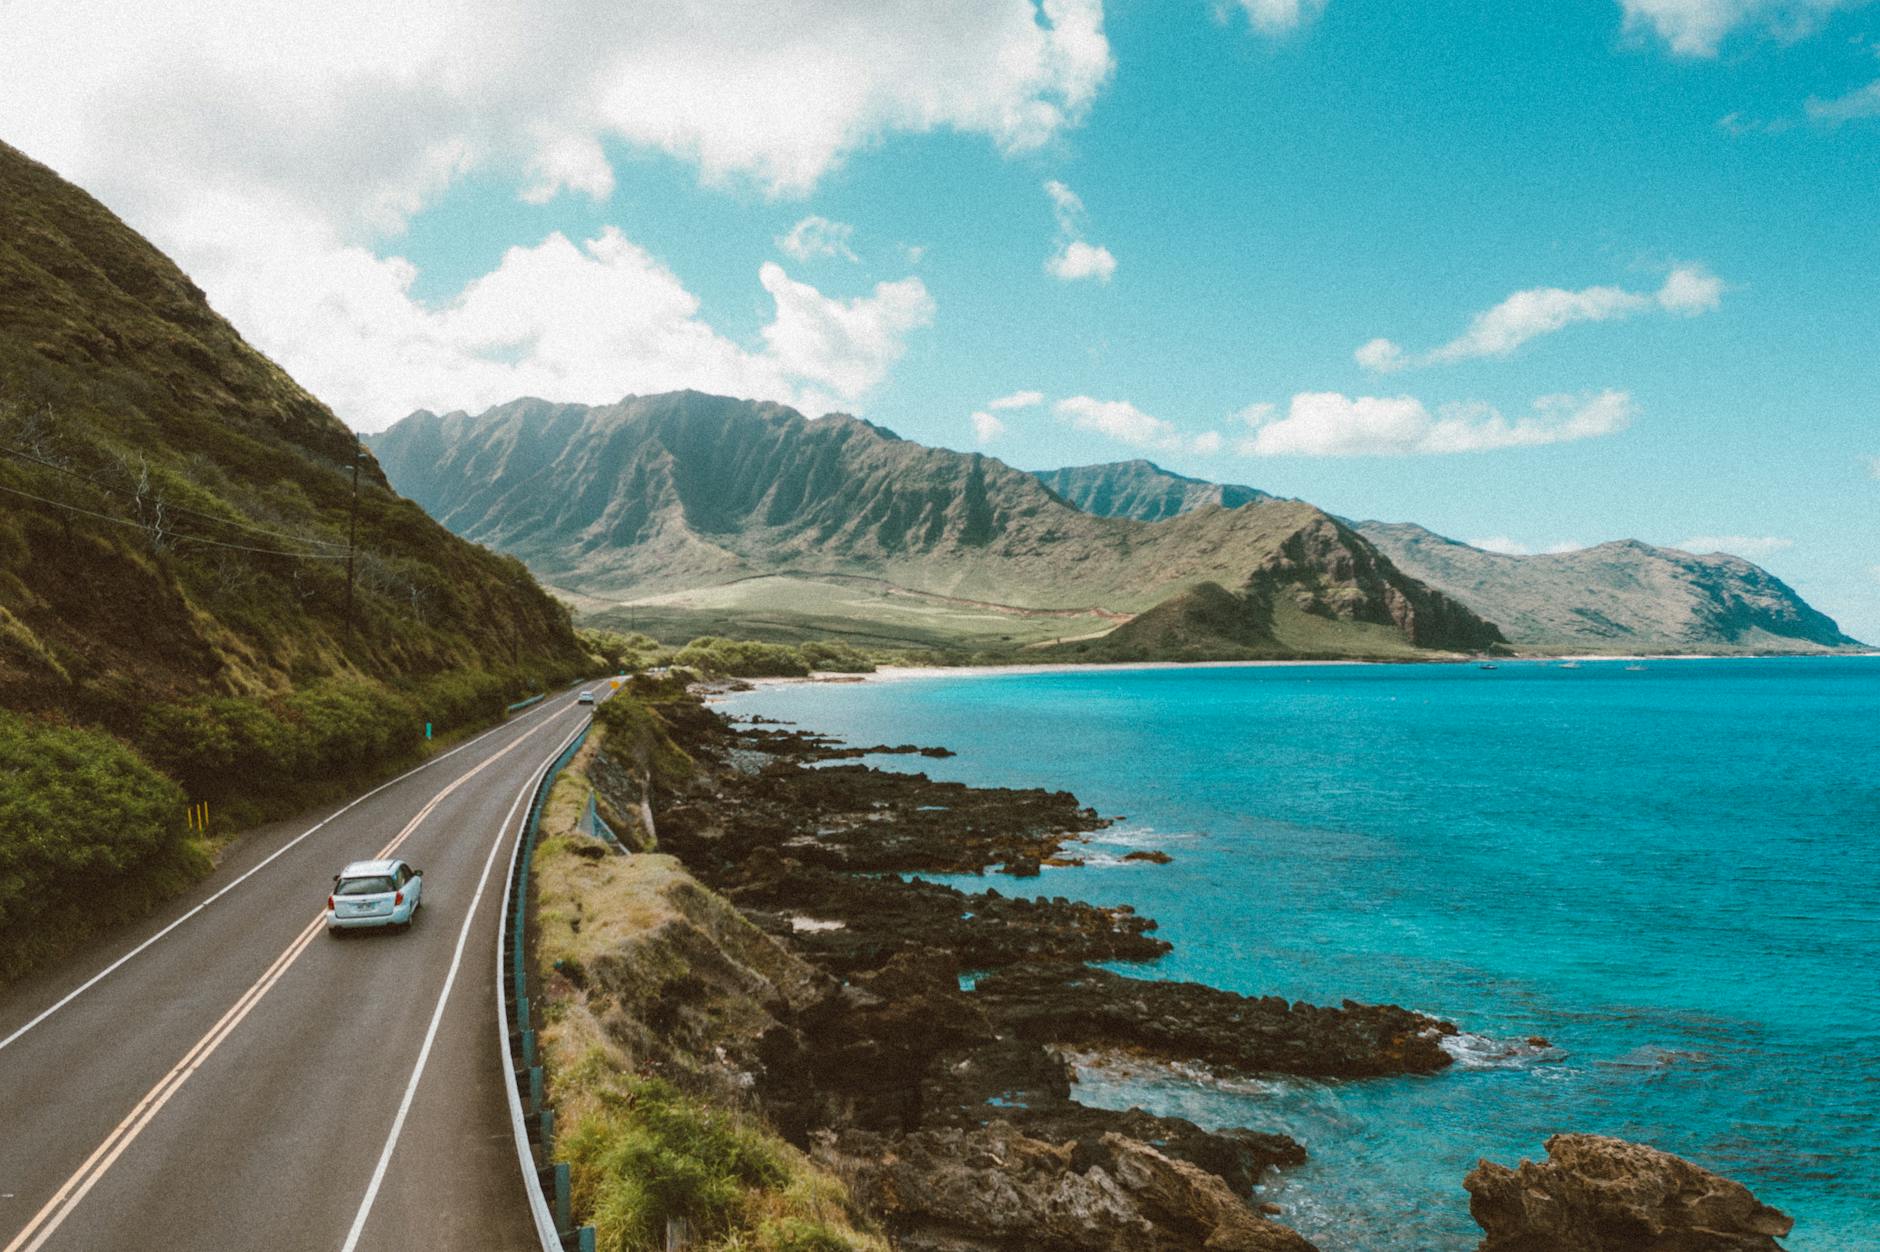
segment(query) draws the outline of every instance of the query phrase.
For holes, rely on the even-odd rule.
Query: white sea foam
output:
[[[1559,1060],[1565,1055],[1561,1050],[1535,1038],[1523,1039],[1501,1039],[1469,1032],[1462,1032],[1455,1035],[1444,1036],[1439,1040],[1440,1046],[1454,1058],[1457,1068],[1474,1070],[1528,1068],[1540,1063]]]

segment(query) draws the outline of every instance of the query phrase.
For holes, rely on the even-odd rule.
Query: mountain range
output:
[[[1404,572],[1453,597],[1498,625],[1516,647],[1596,653],[1801,652],[1862,647],[1774,575],[1741,557],[1719,552],[1697,554],[1625,539],[1567,552],[1521,555],[1493,552],[1439,535],[1414,523],[1348,522]],[[1157,519],[1207,502],[1264,498],[1255,488],[1206,482],[1171,473],[1144,460],[1037,473],[1037,477],[1082,507],[1103,515]]]
[[[1543,652],[1815,651],[1859,646],[1767,571],[1731,555],[1693,555],[1631,542],[1546,557],[1510,557],[1470,547],[1413,526],[1349,521],[1254,488],[1183,477],[1143,460],[1026,473],[985,455],[922,446],[880,426],[838,413],[814,420],[783,406],[680,391],[592,407],[522,399],[477,414],[417,412],[370,441],[392,481],[458,534],[517,556],[593,621],[678,634],[705,629],[784,636],[827,631],[886,642],[1018,648],[1082,659],[1393,655],[1512,647]]]
[[[1395,655],[1423,649],[1475,650],[1500,644],[1500,632],[1460,604],[1399,571],[1352,528],[1305,503],[1260,497],[1233,509],[1210,503],[1157,522],[1094,515],[1075,507],[1032,476],[990,457],[926,447],[844,414],[814,420],[778,405],[680,391],[594,407],[522,399],[476,415],[415,413],[371,441],[391,480],[459,534],[515,555],[589,613],[662,619],[696,629],[702,612],[773,621],[784,612],[887,641],[936,643],[948,637],[1093,651],[1139,646],[1117,625],[1212,582],[1246,606],[1182,637],[1180,655]]]

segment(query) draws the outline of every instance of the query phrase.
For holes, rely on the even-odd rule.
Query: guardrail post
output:
[[[567,1162],[559,1162],[554,1165],[554,1202],[557,1231],[567,1231],[572,1227],[571,1202],[570,1167]]]
[[[539,1139],[545,1154],[552,1150],[555,1121],[555,1111],[551,1106],[541,1111],[539,1117]]]
[[[583,1226],[578,1233],[578,1252],[596,1252],[596,1230],[590,1226]]]
[[[521,1048],[524,1066],[533,1067],[536,1063],[536,1048],[535,1031],[525,1028],[521,1033]]]
[[[529,1067],[529,1087],[532,1111],[539,1113],[544,1106],[544,1083],[543,1068],[539,1065]]]

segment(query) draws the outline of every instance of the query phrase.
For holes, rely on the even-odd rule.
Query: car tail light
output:
[[[327,911],[333,911],[335,907],[335,902],[333,896],[329,895],[327,899],[326,906]]]
[[[394,906],[401,906],[403,902],[403,894],[401,890],[394,895]]]

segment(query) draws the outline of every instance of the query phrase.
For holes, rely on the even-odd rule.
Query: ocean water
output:
[[[1435,1077],[1354,1082],[1220,1081],[1156,1067],[1084,1071],[1080,1099],[1178,1113],[1203,1124],[1282,1130],[1304,1142],[1313,1160],[1262,1191],[1327,1252],[1462,1252],[1478,1240],[1460,1182],[1480,1156],[1512,1165],[1557,1131],[1601,1132],[1658,1145],[1737,1179],[1796,1218],[1791,1252],[1869,1252],[1880,1247],[1880,658],[1832,659],[1553,664],[1246,667],[996,674],[768,687],[725,700],[727,712],[779,717],[859,743],[916,741],[955,748],[956,759],[874,762],[975,784],[1063,786],[1120,822],[1082,849],[1090,863],[1033,880],[952,878],[956,885],[1136,904],[1176,946],[1163,961],[1122,971],[1335,1004],[1343,998],[1404,1004],[1455,1021],[1466,1033],[1457,1065]],[[1161,847],[1176,859],[1166,867],[1119,861],[1132,847]]]

